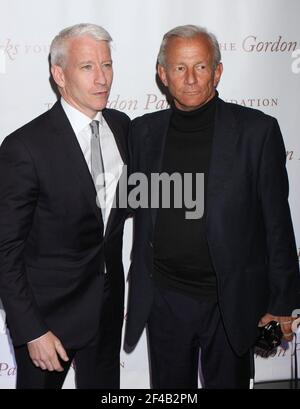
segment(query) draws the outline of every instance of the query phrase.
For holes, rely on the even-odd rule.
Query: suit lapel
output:
[[[169,125],[171,115],[171,111],[170,109],[163,112],[163,117],[156,117],[153,121],[149,123],[148,137],[146,141],[146,151],[148,179],[148,183],[150,183],[152,173],[161,173],[162,169],[165,146]],[[151,212],[153,227],[155,227],[156,220],[157,214],[157,208],[151,208]]]
[[[103,229],[103,223],[100,209],[96,206],[96,192],[93,180],[92,178],[85,159],[75,134],[69,121],[59,101],[55,103],[51,113],[52,117],[52,122],[58,136],[58,140],[61,145],[62,152],[64,152],[63,159],[68,163],[70,171],[70,180],[72,179],[72,175],[75,175],[76,179],[80,185],[83,192],[86,198],[90,204],[100,225]]]
[[[123,137],[123,138],[120,136],[124,134],[124,131],[120,125],[120,123],[118,120],[114,120],[111,114],[111,110],[105,109],[102,113],[106,121],[114,136],[119,152],[124,163],[125,164],[127,164],[127,146],[125,146],[126,141],[127,139]]]
[[[108,125],[112,132],[115,139],[116,143],[118,149],[124,165],[127,165],[127,160],[128,156],[127,151],[127,147],[125,144],[127,140],[124,136],[124,131],[120,125],[120,122],[112,117],[110,109],[103,110],[103,115]],[[115,221],[117,222],[117,219],[118,209],[115,204],[117,199],[116,195],[118,195],[119,187],[119,181],[116,189],[114,201],[112,206],[110,212],[105,232],[105,237],[107,238],[111,231]],[[123,177],[121,175],[120,179]],[[122,139],[121,134],[123,137]]]
[[[218,196],[223,195],[230,177],[230,171],[233,165],[234,155],[239,134],[238,132],[236,118],[234,117],[229,105],[220,99],[219,98],[215,116],[215,125],[212,148],[208,180],[206,203],[206,221],[208,227],[210,214],[213,212],[214,204],[218,202]]]

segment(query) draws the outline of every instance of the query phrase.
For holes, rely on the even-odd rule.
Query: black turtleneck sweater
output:
[[[205,228],[205,206],[203,216],[198,219],[186,219],[186,211],[192,210],[185,208],[184,201],[182,208],[174,208],[173,191],[171,188],[171,208],[165,209],[160,206],[157,217],[154,241],[154,278],[159,285],[169,287],[210,299],[216,299],[216,279],[209,252]],[[182,111],[173,106],[168,133],[166,139],[163,161],[162,171],[171,174],[175,172],[182,174],[187,173],[193,174],[193,199],[195,199],[196,180],[195,173],[204,173],[204,200],[205,198],[214,127],[214,118],[217,95],[203,106],[193,111]]]

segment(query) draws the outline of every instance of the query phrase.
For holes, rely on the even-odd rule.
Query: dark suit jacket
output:
[[[124,284],[122,260],[122,235],[126,210],[112,209],[104,238],[101,211],[96,204],[96,193],[90,173],[76,137],[61,105],[58,101],[52,109],[27,124],[6,138],[0,147],[0,296],[7,314],[7,319],[14,344],[19,345],[36,338],[49,330],[59,337],[66,348],[80,348],[88,342],[98,329],[99,324],[104,278],[103,274],[105,261],[116,299],[116,311],[123,313],[123,300]],[[103,114],[115,137],[123,161],[127,164],[127,134],[129,119],[125,114],[111,109],[104,109]]]
[[[209,248],[217,278],[218,296],[222,316],[231,344],[238,354],[245,352],[254,342],[257,335],[257,324],[262,315],[267,312],[277,315],[290,315],[294,308],[300,307],[298,302],[299,284],[299,270],[295,243],[288,201],[288,181],[285,166],[286,154],[279,126],[275,119],[259,111],[224,102],[218,98],[215,120],[215,126],[206,200],[206,229]],[[130,347],[136,343],[148,318],[151,308],[153,296],[153,239],[157,209],[138,209],[135,214],[134,241],[130,274],[130,283],[126,335],[125,341]],[[139,171],[148,174],[161,171],[164,147],[171,111],[166,110],[142,116],[133,121],[130,139],[133,172]]]

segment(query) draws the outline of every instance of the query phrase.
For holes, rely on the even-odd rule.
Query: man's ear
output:
[[[157,69],[158,75],[159,77],[164,86],[167,87],[168,85],[168,83],[166,73],[165,67],[160,64],[159,63]]]
[[[217,86],[220,80],[223,70],[223,64],[221,63],[219,63],[216,68],[214,74],[214,87],[218,87]]]
[[[52,65],[51,67],[51,71],[53,78],[55,82],[60,88],[64,88],[65,84],[65,79],[62,67],[61,67],[58,65]]]

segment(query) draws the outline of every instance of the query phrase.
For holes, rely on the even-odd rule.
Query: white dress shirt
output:
[[[105,173],[105,184],[106,190],[105,195],[106,199],[105,208],[104,233],[106,228],[109,216],[113,202],[118,182],[124,165],[112,132],[104,118],[100,110],[92,120],[99,120],[99,127],[100,141]],[[90,124],[92,119],[87,116],[70,105],[61,97],[61,103],[76,136],[90,172],[91,172],[91,131]]]

